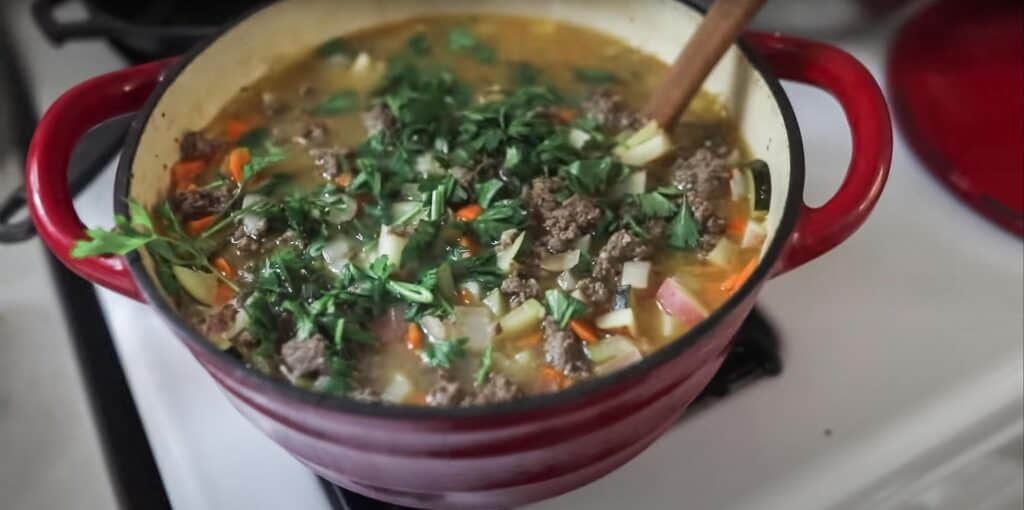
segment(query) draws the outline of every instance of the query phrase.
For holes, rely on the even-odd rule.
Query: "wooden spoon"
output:
[[[674,62],[667,76],[658,87],[643,111],[645,118],[655,120],[657,124],[667,131],[674,125],[679,116],[686,108],[703,83],[706,77],[727,49],[739,36],[750,20],[766,0],[716,0],[691,38]]]

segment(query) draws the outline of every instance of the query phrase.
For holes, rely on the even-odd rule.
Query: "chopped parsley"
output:
[[[574,70],[574,77],[580,82],[591,85],[607,85],[613,83],[618,82],[619,78],[613,73],[607,70],[592,68],[578,68]]]
[[[449,32],[448,37],[449,49],[456,52],[462,52],[468,54],[481,63],[491,64],[497,60],[497,53],[493,48],[480,41],[465,27],[456,27]]]
[[[342,90],[329,95],[314,108],[314,113],[321,116],[334,116],[355,111],[358,105],[358,95],[356,91],[352,90]]]
[[[564,329],[568,324],[570,320],[583,316],[587,312],[586,304],[558,289],[548,289],[545,293],[545,299],[549,315],[558,323],[559,327]]]
[[[466,354],[465,346],[468,342],[468,338],[460,338],[456,339],[427,342],[421,352],[423,360],[430,366],[440,368],[451,368],[454,362],[457,360],[465,358]]]
[[[684,202],[678,213],[669,225],[668,240],[667,242],[670,247],[682,250],[691,250],[699,247],[700,241],[700,235],[696,220],[688,203]]]

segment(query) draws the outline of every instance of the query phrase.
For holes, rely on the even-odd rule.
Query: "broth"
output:
[[[315,390],[394,404],[475,405],[549,392],[626,367],[680,336],[726,300],[755,268],[764,238],[763,218],[769,183],[762,163],[752,162],[726,111],[712,95],[701,92],[676,127],[666,133],[634,114],[666,72],[666,64],[607,35],[556,21],[487,15],[427,17],[376,27],[328,41],[297,61],[240,91],[209,126],[184,135],[167,205],[152,213],[157,230],[173,241],[151,241],[159,279],[187,318],[222,348],[234,352],[254,368]]]

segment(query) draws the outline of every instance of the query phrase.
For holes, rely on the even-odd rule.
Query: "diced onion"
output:
[[[568,137],[570,145],[577,149],[582,149],[592,137],[589,133],[577,128],[574,128],[570,130]]]
[[[605,330],[613,330],[621,328],[625,328],[629,330],[631,334],[638,335],[638,328],[634,312],[632,308],[625,308],[609,312],[595,318],[595,325],[599,328]]]
[[[731,170],[730,186],[731,198],[735,201],[747,199],[748,189],[748,185],[747,178],[742,170],[737,168]]]
[[[708,316],[709,312],[704,306],[689,290],[673,277],[665,278],[656,295],[656,300],[663,311],[673,316],[687,326],[693,326]]]
[[[409,239],[391,232],[387,226],[382,225],[380,236],[378,240],[378,256],[386,255],[393,271],[401,265],[402,257],[402,253]]]
[[[369,70],[372,63],[371,57],[365,52],[360,52],[352,63],[350,70],[356,73],[364,73]]]
[[[521,232],[516,238],[512,244],[506,249],[497,251],[496,258],[496,264],[499,269],[506,273],[511,272],[511,267],[516,255],[521,247],[525,238],[525,232]]]
[[[574,247],[579,250],[583,253],[589,253],[592,240],[592,236],[588,234],[581,237],[575,242]]]
[[[546,315],[546,311],[543,305],[535,299],[530,299],[513,309],[499,320],[503,335],[511,336],[517,336],[528,332],[537,328]]]
[[[766,238],[767,233],[765,227],[759,222],[752,220],[748,220],[744,232],[740,246],[743,248],[751,248],[760,246]]]
[[[491,344],[496,332],[496,325],[491,312],[486,306],[455,306],[454,310],[456,329],[454,336],[468,338],[466,349],[475,352],[482,352]]]
[[[647,289],[651,270],[651,263],[647,261],[628,261],[624,263],[621,279],[621,285],[631,287],[637,289]]]
[[[472,297],[474,301],[480,301],[483,296],[483,288],[479,281],[467,281],[461,284],[461,288],[465,291]]]
[[[665,155],[670,151],[672,146],[669,137],[655,122],[651,121],[612,151],[622,163],[633,166],[641,166],[651,162]]]
[[[406,375],[400,372],[394,372],[386,387],[381,393],[381,399],[387,402],[398,404],[406,400],[413,390],[413,385]]]
[[[619,198],[627,195],[644,193],[646,189],[647,172],[642,170],[633,172],[624,179],[616,184],[610,189],[609,193],[612,198]]]
[[[436,317],[432,316],[425,316],[420,319],[419,325],[429,337],[435,341],[445,341],[450,336],[449,333],[448,328],[443,321]]]
[[[355,240],[343,234],[339,234],[326,243],[323,248],[322,255],[326,262],[329,269],[334,272],[339,273],[349,264],[352,257],[359,249],[359,243]]]
[[[546,256],[541,260],[540,264],[543,269],[553,272],[560,272],[570,270],[578,264],[580,257],[580,250],[575,249],[559,254],[555,254]]]
[[[253,213],[246,213],[241,216],[241,225],[246,235],[255,238],[266,229],[267,222],[266,218]],[[267,201],[267,198],[258,194],[246,194],[242,200],[241,206],[243,209],[249,207],[254,206],[263,202]]]
[[[570,292],[576,289],[578,283],[576,278],[569,271],[565,271],[560,273],[556,279],[558,285],[562,290],[566,292]]]
[[[339,207],[335,207],[330,210],[326,219],[328,222],[336,225],[350,221],[358,214],[358,203],[351,197],[347,195],[342,195],[342,199],[343,204]]]
[[[415,162],[415,166],[416,170],[425,176],[433,176],[444,175],[445,171],[438,161],[434,158],[432,153],[428,152],[418,156]]]
[[[642,359],[642,354],[631,340],[621,335],[612,335],[593,344],[584,345],[588,356],[594,364],[594,371],[596,375],[605,375],[624,368]]]
[[[706,256],[707,260],[713,264],[726,269],[733,267],[735,263],[738,252],[738,248],[736,244],[723,236],[710,252]]]

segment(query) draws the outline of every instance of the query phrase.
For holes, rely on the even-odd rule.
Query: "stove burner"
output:
[[[779,340],[775,329],[761,312],[755,308],[744,322],[737,334],[735,345],[708,386],[690,407],[686,415],[705,408],[713,401],[725,397],[746,385],[764,376],[778,375],[782,369]],[[369,498],[321,479],[321,483],[327,495],[332,508],[336,510],[413,510],[406,507],[394,505]]]

